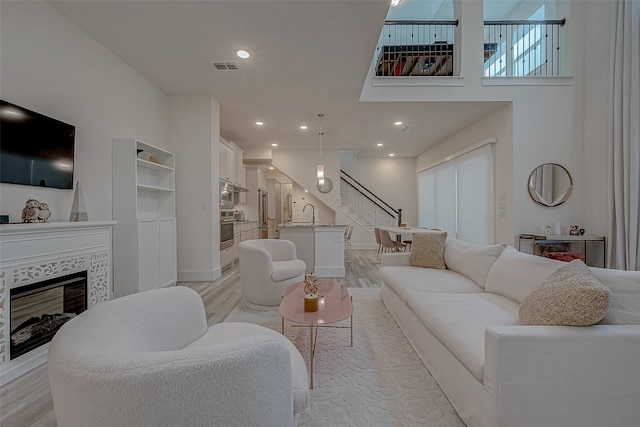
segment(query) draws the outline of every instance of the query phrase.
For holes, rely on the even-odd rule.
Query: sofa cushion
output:
[[[448,270],[431,269],[427,270],[420,267],[395,267],[391,266],[381,268],[379,272],[380,277],[386,285],[394,291],[402,300],[406,302],[409,294],[413,292],[438,293],[473,293],[482,292],[482,288],[466,277],[458,273]]]
[[[272,281],[281,281],[293,278],[300,275],[303,275],[306,269],[306,265],[303,261],[296,259],[292,260],[282,261],[273,261],[273,270],[271,275]]]
[[[507,298],[499,295],[486,293],[460,294],[428,294],[415,292],[410,294],[407,303],[424,326],[432,332],[479,381],[483,382],[485,329],[488,326],[502,326],[519,325],[518,304]]]
[[[600,323],[603,324],[640,324],[640,272],[590,267],[591,270],[601,283],[611,291],[611,301],[608,312]]]
[[[472,280],[480,286],[484,288],[488,273],[491,268],[506,247],[506,244],[492,245],[481,245],[468,243],[454,238],[450,238],[446,241],[444,254],[445,262],[448,269],[460,273]]]
[[[554,272],[537,288],[524,298],[519,309],[520,321],[525,325],[576,326],[588,326],[598,323],[606,314],[610,301],[610,290],[602,285],[587,266],[581,260],[574,260]]]
[[[567,264],[562,262],[542,257],[521,253],[511,246],[508,246],[503,252],[490,270],[485,283],[485,288],[486,292],[495,293],[510,298],[515,301],[520,302],[530,293],[535,289],[552,273],[560,267]]]
[[[445,243],[447,236],[447,232],[433,231],[416,233],[413,234],[410,257],[410,266],[438,269],[446,269],[444,258]]]

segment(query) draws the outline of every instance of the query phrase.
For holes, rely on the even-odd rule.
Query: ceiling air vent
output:
[[[218,70],[238,70],[239,68],[238,63],[235,61],[216,61],[212,62],[213,66]]]

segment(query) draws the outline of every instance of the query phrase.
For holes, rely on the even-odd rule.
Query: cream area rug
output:
[[[378,288],[350,288],[354,306],[354,347],[350,346],[349,329],[321,328],[318,333],[314,363],[314,387],[310,392],[309,405],[299,420],[299,426],[431,426],[445,427],[465,425],[386,309],[380,297]],[[238,321],[259,324],[281,332],[281,319],[278,310],[263,312],[250,309],[241,302],[224,321]],[[298,348],[309,366],[309,347],[308,328],[287,328],[285,334]],[[349,325],[347,321],[339,324]]]

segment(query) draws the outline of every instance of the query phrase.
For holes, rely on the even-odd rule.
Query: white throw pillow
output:
[[[469,243],[454,238],[450,238],[446,241],[444,254],[445,262],[448,269],[459,273],[471,279],[480,286],[484,288],[487,277],[491,268],[507,246],[506,244],[494,245],[482,245]]]
[[[535,289],[552,273],[566,263],[520,252],[511,246],[508,246],[502,253],[490,270],[485,283],[485,291],[502,295],[520,303],[530,293]]]
[[[553,326],[589,326],[598,323],[606,315],[611,299],[611,291],[602,284],[581,260],[574,260],[555,271],[537,288],[524,298],[519,308],[519,316],[523,325]]]
[[[629,271],[610,269],[606,269],[591,267],[591,270],[601,283],[611,291],[611,301],[609,309],[601,324],[640,324],[640,271]]]

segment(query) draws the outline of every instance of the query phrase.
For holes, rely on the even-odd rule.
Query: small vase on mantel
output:
[[[86,208],[84,197],[82,192],[80,183],[81,182],[77,181],[71,210],[70,219],[71,222],[75,222],[88,221],[88,214]]]
[[[554,234],[556,235],[560,235],[562,234],[561,229],[560,223],[558,222],[556,222],[554,228]]]

